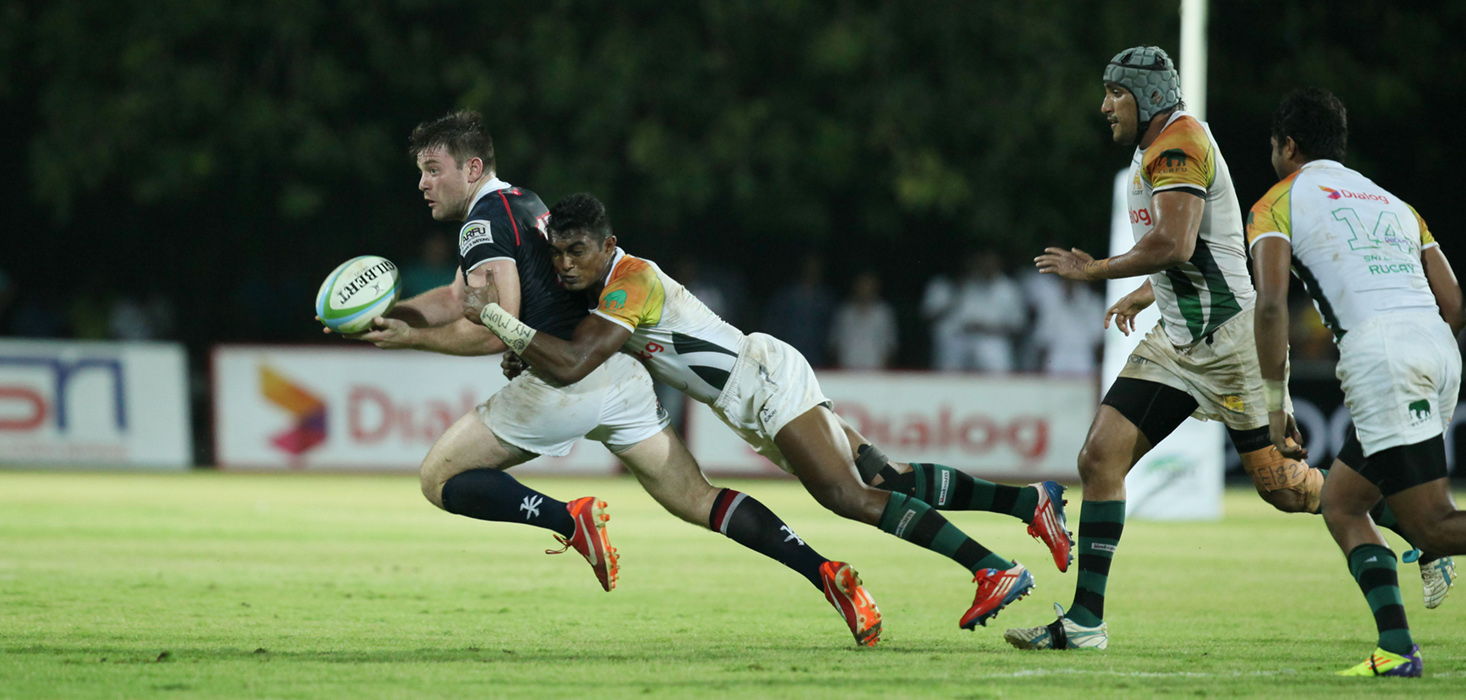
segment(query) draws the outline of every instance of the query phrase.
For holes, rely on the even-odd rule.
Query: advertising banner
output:
[[[281,470],[416,471],[432,445],[445,430],[507,383],[501,373],[498,356],[470,358],[362,347],[338,348],[271,346],[222,346],[215,349],[212,361],[216,462],[223,469]],[[588,475],[612,473],[620,469],[616,458],[599,443],[581,441],[567,457],[537,459],[515,468],[515,472]]]
[[[12,466],[188,468],[193,460],[187,385],[187,360],[182,346],[169,343],[75,342],[52,341],[4,340],[0,342],[0,464]]]
[[[1093,382],[1029,376],[994,376],[908,372],[852,372],[830,371],[818,373],[821,388],[847,422],[896,460],[941,463],[977,475],[1012,482],[1030,482],[1047,478],[1077,482],[1076,459],[1097,402]],[[753,451],[705,406],[697,403],[689,412],[686,437],[692,450],[707,471],[724,474],[777,475],[783,472]]]

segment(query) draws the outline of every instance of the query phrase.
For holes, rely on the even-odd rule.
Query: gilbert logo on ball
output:
[[[319,289],[316,301],[316,313],[325,326],[336,332],[348,334],[358,333],[369,329],[372,319],[387,312],[398,300],[400,289],[399,270],[393,262],[379,256],[367,255],[354,258],[340,265],[328,276]]]

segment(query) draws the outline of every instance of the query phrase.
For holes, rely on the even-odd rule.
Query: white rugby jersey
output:
[[[653,377],[704,403],[712,404],[724,389],[745,334],[721,318],[651,261],[630,256],[618,247],[594,313],[633,332],[622,349],[641,359]]]
[[[1154,228],[1153,195],[1169,191],[1191,192],[1206,199],[1195,250],[1190,260],[1149,276],[1165,330],[1172,344],[1183,345],[1198,341],[1231,318],[1254,305],[1255,294],[1248,271],[1241,212],[1226,163],[1207,125],[1180,109],[1172,114],[1162,132],[1147,149],[1136,148],[1132,163],[1128,207],[1134,237],[1137,242]]]
[[[1425,275],[1421,255],[1424,249],[1437,245],[1426,225],[1413,208],[1360,173],[1331,160],[1314,160],[1274,185],[1249,213],[1247,231],[1249,248],[1263,238],[1282,237],[1291,241],[1293,273],[1303,281],[1325,324],[1334,332],[1336,339],[1374,316],[1394,312],[1424,311],[1438,314],[1438,307]]]

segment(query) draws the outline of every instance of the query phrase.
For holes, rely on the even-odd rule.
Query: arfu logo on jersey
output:
[[[625,290],[616,290],[604,296],[601,307],[609,310],[616,309],[623,309],[627,298],[627,294]]]
[[[477,245],[485,243],[492,243],[491,231],[489,222],[484,220],[474,220],[466,223],[461,230],[459,243],[460,257],[466,257],[469,251]]]

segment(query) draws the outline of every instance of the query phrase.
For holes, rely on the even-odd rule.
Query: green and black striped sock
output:
[[[1125,501],[1086,501],[1082,502],[1077,544],[1078,574],[1073,602],[1066,616],[1084,627],[1096,627],[1103,621],[1105,593],[1111,562],[1122,534],[1125,517]]]
[[[1010,569],[1014,563],[998,556],[963,533],[927,503],[898,492],[893,492],[879,522],[880,529],[897,537],[951,558],[974,574],[985,568]]]
[[[905,486],[899,481],[892,482],[893,490],[905,493],[927,503],[940,510],[981,511],[1008,514],[1027,523],[1031,522],[1038,499],[1037,489],[1031,486],[1019,487],[998,484],[975,478],[957,469],[939,464],[912,463],[911,477]]]
[[[1355,548],[1347,555],[1350,572],[1360,587],[1373,614],[1379,634],[1378,646],[1387,651],[1407,657],[1413,644],[1398,584],[1395,555],[1386,547],[1375,544],[1365,544]]]

